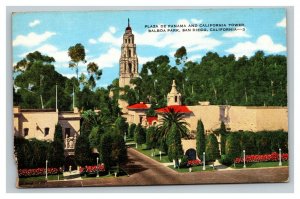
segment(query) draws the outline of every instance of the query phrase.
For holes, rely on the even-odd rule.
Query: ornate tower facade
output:
[[[173,81],[171,91],[168,93],[167,98],[167,104],[168,106],[173,105],[179,105],[183,104],[181,102],[181,93],[178,92],[176,88],[176,84],[174,79]]]
[[[136,52],[136,45],[134,42],[134,36],[131,29],[129,19],[128,20],[128,25],[125,30],[125,32],[123,35],[123,43],[121,47],[121,56],[119,62],[120,67],[119,70],[119,87],[124,87],[127,85],[131,87],[134,85],[130,84],[130,80],[136,77],[138,77],[138,58]]]

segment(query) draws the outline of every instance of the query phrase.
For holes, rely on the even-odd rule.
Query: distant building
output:
[[[40,140],[53,141],[54,137],[56,123],[61,125],[63,134],[65,151],[65,156],[74,155],[76,140],[80,133],[80,122],[81,116],[76,107],[73,112],[59,112],[54,109],[20,109],[20,107],[13,107],[14,121],[14,136],[23,137],[26,139],[30,139],[34,138]]]

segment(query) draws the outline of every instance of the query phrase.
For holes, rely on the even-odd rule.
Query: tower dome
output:
[[[168,93],[167,98],[167,104],[168,106],[173,105],[179,105],[183,104],[181,102],[181,93],[178,92],[176,86],[175,80],[173,80],[171,91]]]

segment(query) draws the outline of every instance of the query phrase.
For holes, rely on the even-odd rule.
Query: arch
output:
[[[133,72],[132,71],[132,65],[133,64],[129,63],[129,73]]]
[[[131,51],[132,50],[128,49],[128,57],[131,57]]]
[[[64,171],[69,171],[69,167],[71,166],[71,170],[76,170],[77,168],[77,166],[75,160],[75,156],[73,155],[68,155],[67,157],[66,155],[64,167]]]
[[[195,149],[191,148],[189,148],[185,153],[185,154],[188,158],[188,160],[195,160],[197,158],[197,154]]]

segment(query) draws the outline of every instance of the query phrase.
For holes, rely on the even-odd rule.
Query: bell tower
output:
[[[119,62],[120,67],[119,70],[119,87],[123,88],[127,85],[131,87],[134,85],[130,84],[130,80],[136,77],[138,77],[138,58],[136,52],[136,45],[134,42],[134,36],[132,33],[132,29],[130,26],[130,22],[128,18],[128,25],[125,30],[125,32],[123,35],[123,43],[121,47],[121,56]]]
[[[176,88],[176,85],[175,80],[173,80],[172,85],[171,91],[168,93],[167,98],[167,106],[174,105],[180,105],[182,104],[181,99],[181,93],[178,92]]]

